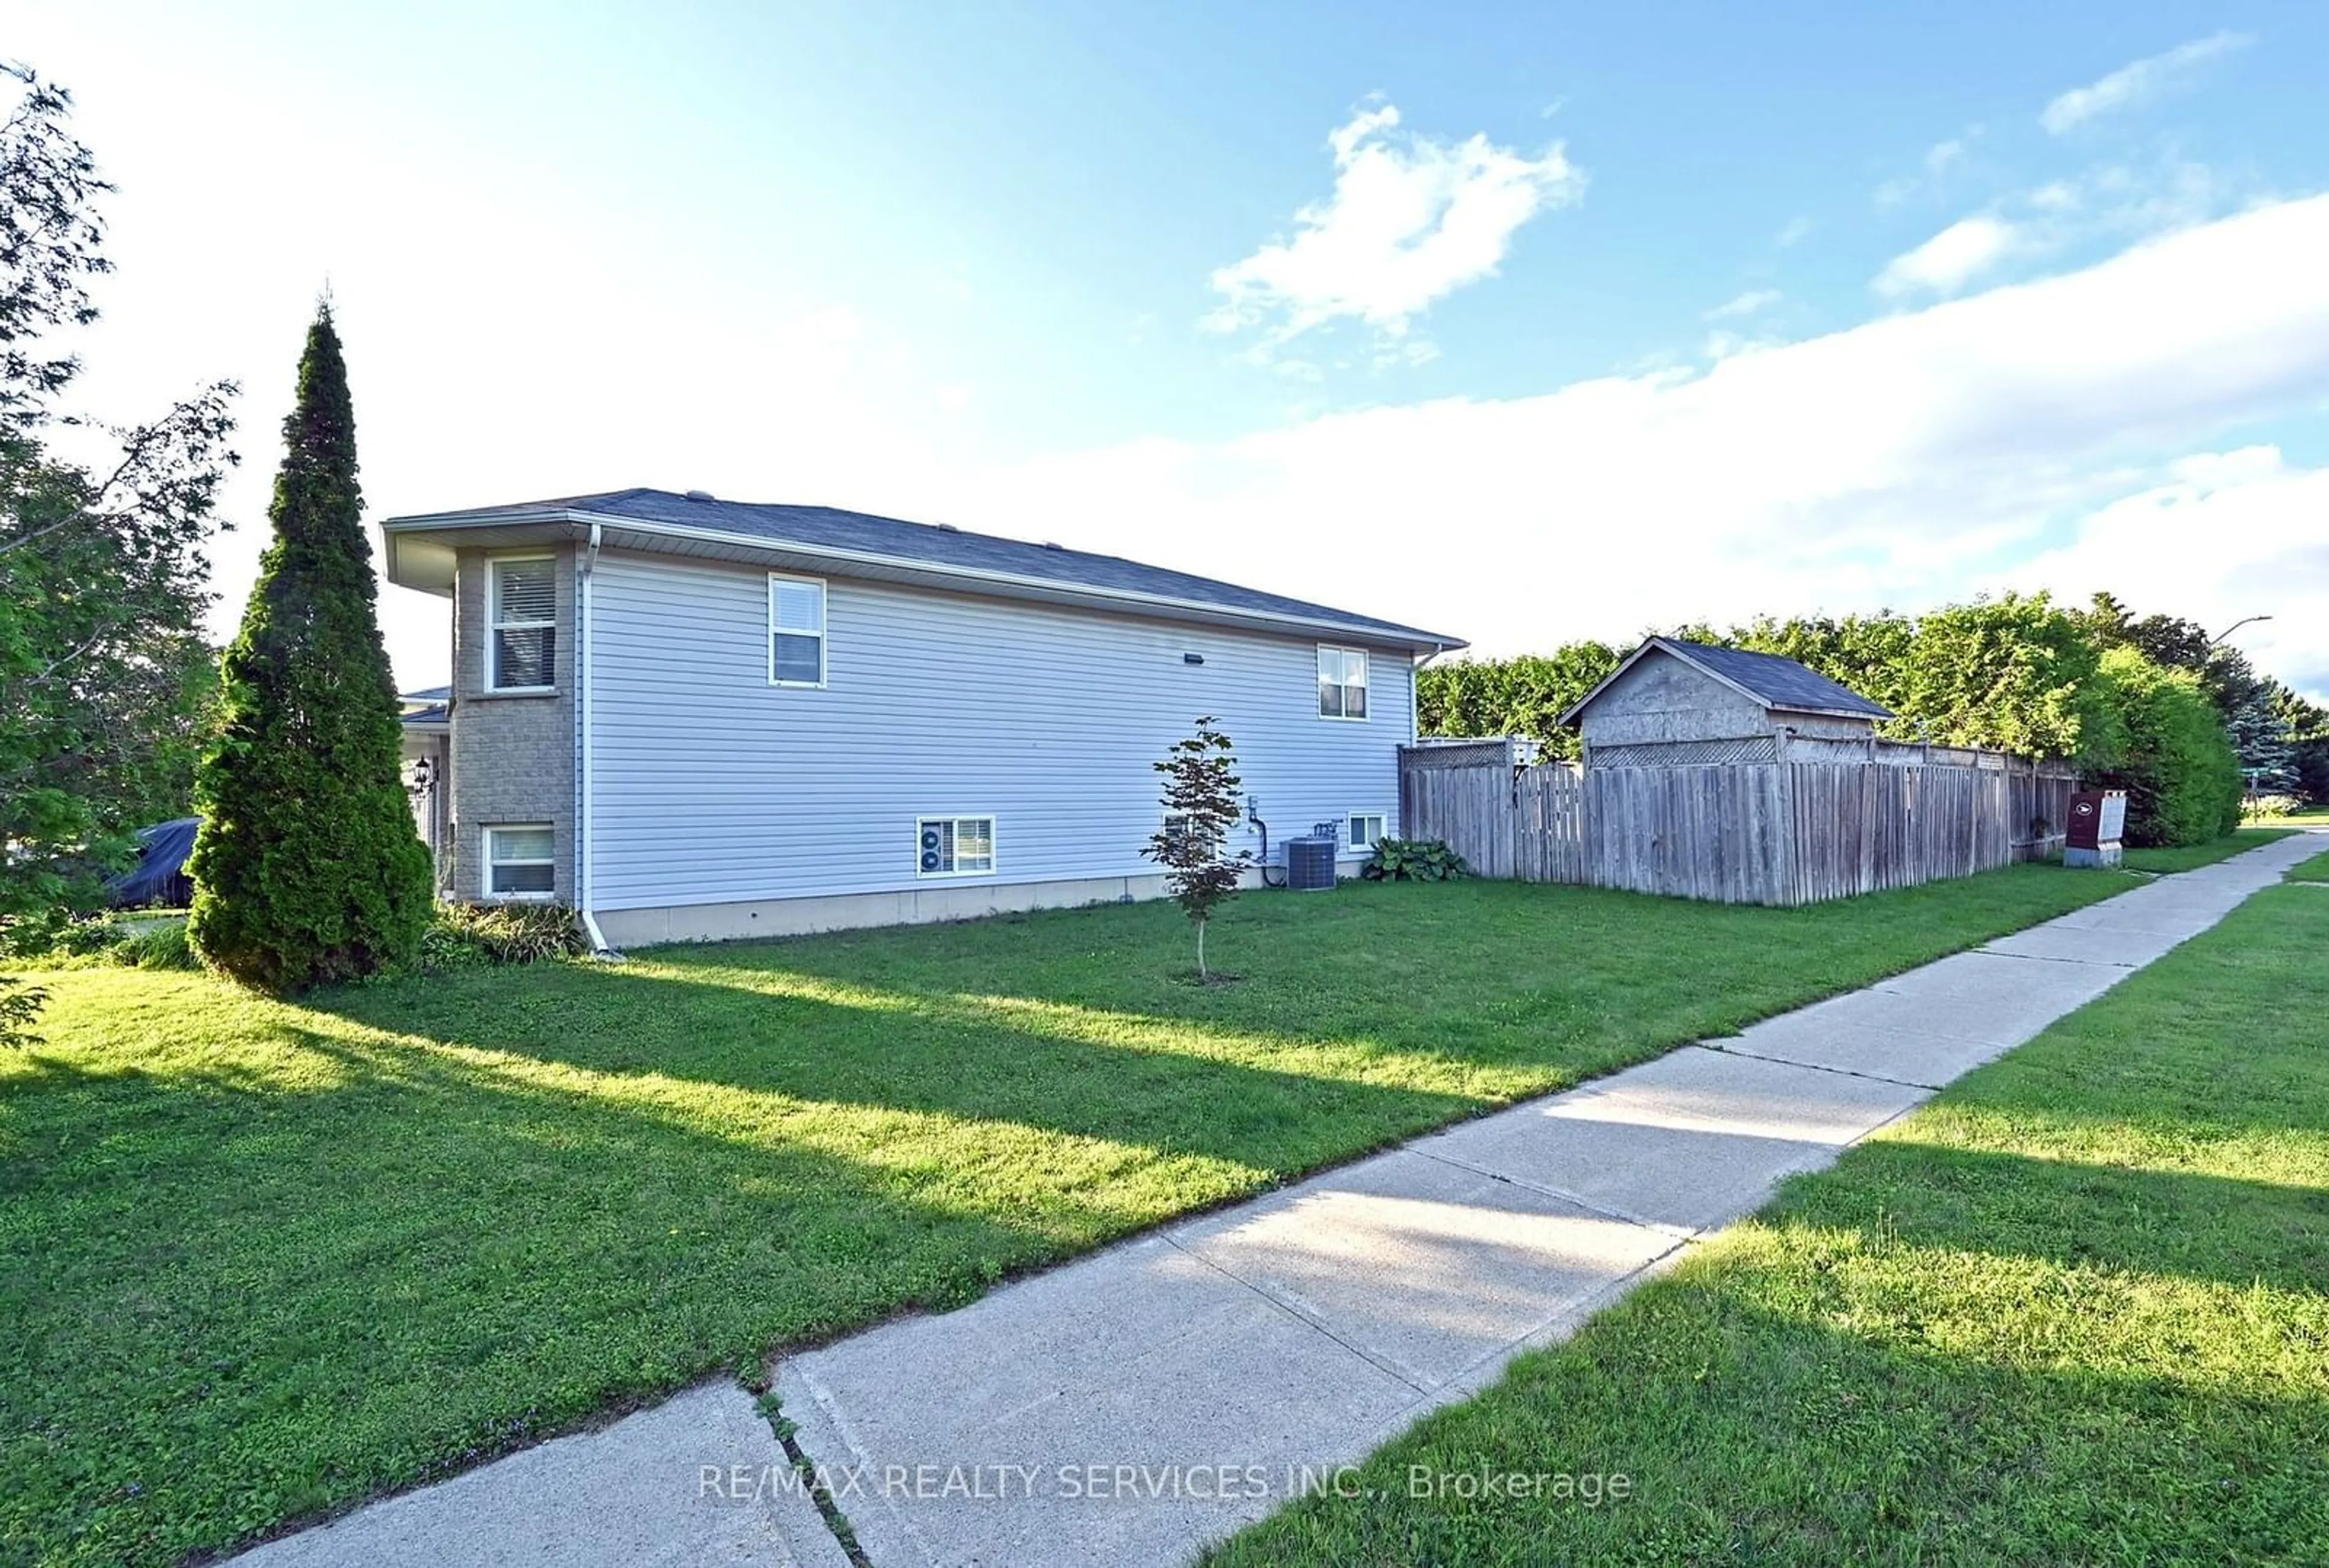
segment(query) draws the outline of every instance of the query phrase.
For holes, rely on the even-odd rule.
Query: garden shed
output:
[[[1587,766],[1603,768],[1877,760],[1876,723],[1894,716],[1890,710],[1790,657],[1652,637],[1561,716],[1561,723],[1579,726]]]

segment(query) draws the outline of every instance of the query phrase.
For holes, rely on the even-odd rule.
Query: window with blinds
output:
[[[489,653],[486,687],[495,691],[537,691],[552,689],[556,683],[556,562],[551,557],[492,560],[489,573]]]
[[[491,896],[519,899],[548,899],[555,893],[554,829],[548,825],[488,826],[484,832],[487,869],[486,891]]]
[[[917,825],[918,874],[925,877],[991,874],[995,868],[995,820],[990,817],[919,818]]]
[[[778,685],[820,686],[825,685],[825,584],[820,580],[788,577],[772,573],[769,579],[770,655],[770,682]]]
[[[1364,650],[1321,645],[1317,649],[1317,675],[1320,716],[1327,718],[1362,720],[1367,716],[1368,658]]]

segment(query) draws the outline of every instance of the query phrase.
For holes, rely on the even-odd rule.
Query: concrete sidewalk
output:
[[[2223,915],[2322,844],[2308,835],[2155,883],[1999,941],[1551,1097],[1516,1107],[1008,1286],[957,1312],[896,1322],[783,1362],[776,1387],[802,1456],[822,1474],[873,1564],[1175,1563],[1370,1452],[1424,1412],[1485,1386],[1519,1351],[1558,1339],[1707,1233],[1759,1206],[1784,1176],[1817,1167],[1965,1072],[2009,1050]],[[253,1568],[425,1560],[443,1563],[721,1562],[837,1568],[845,1560],[746,1394],[709,1385],[595,1433],[559,1440],[246,1554]]]

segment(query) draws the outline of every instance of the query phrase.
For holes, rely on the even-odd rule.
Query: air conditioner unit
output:
[[[1311,836],[1290,839],[1287,845],[1287,888],[1297,891],[1325,891],[1334,888],[1338,840],[1331,837]]]

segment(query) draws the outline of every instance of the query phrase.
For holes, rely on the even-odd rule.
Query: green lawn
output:
[[[961,1302],[1004,1276],[1517,1098],[1557,1088],[2108,895],[2129,879],[2030,867],[1791,912],[1499,883],[1347,887],[1327,897],[1248,896],[1216,921],[1212,958],[1247,978],[1212,989],[1190,986],[1187,926],[1170,905],[1127,906],[750,945],[660,950],[622,967],[557,964],[356,987],[289,1006],[253,999],[200,975],[100,968],[54,970],[44,1046],[0,1057],[0,1562],[165,1562],[452,1469],[765,1353],[919,1306]]]
[[[2222,923],[1816,1176],[1795,1179],[1764,1213],[1599,1317],[1567,1345],[1522,1359],[1488,1393],[1431,1417],[1371,1460],[1362,1482],[1378,1499],[1297,1504],[1213,1554],[1214,1564],[2032,1563],[2320,1563],[2329,1537],[2329,900],[2300,888],[2263,892]],[[1588,1472],[1627,1477],[1626,1501],[1423,1502],[1408,1496],[1410,1466],[1444,1472]]]
[[[2125,852],[2124,862],[2126,869],[2156,874],[2171,874],[2192,870],[2223,860],[2302,830],[2291,827],[2243,827],[2213,840],[2198,845],[2155,848],[2130,848]]]

